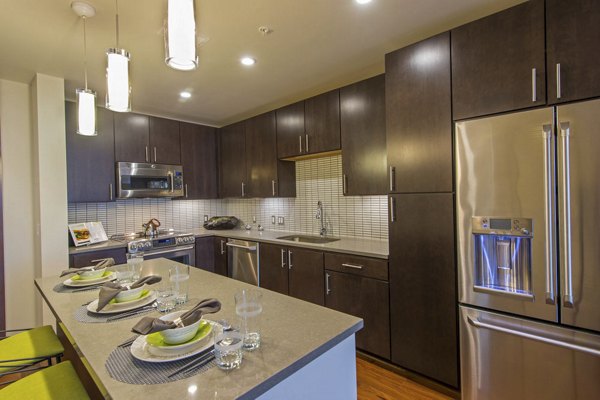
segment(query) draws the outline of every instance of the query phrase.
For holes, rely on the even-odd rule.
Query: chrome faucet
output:
[[[325,226],[325,217],[324,212],[323,205],[321,201],[318,201],[317,206],[317,210],[315,216],[316,219],[320,220],[321,223],[320,236],[324,236],[327,234],[327,230]]]

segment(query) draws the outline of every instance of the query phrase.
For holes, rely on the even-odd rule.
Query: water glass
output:
[[[119,265],[113,267],[113,269],[116,274],[116,278],[118,283],[122,285],[129,285],[135,282],[136,280],[134,277],[135,273],[133,264],[128,263]]]
[[[262,294],[259,290],[253,289],[243,289],[235,294],[236,313],[241,319],[241,331],[244,336],[243,343],[244,341],[243,347],[245,350],[252,351],[259,348],[261,343],[260,328],[260,315],[262,312]]]
[[[169,271],[169,280],[172,284],[177,294],[176,300],[178,304],[182,304],[188,301],[189,293],[190,265],[178,265],[173,267]]]
[[[243,334],[236,330],[224,330],[222,326],[213,326],[214,353],[216,364],[220,369],[229,370],[240,367],[242,359]]]
[[[161,312],[167,312],[172,310],[176,307],[177,301],[177,292],[174,288],[171,282],[166,282],[163,280],[156,285],[156,296],[157,310]]]
[[[139,279],[141,275],[142,263],[144,259],[144,255],[143,252],[139,252],[141,253],[137,253],[127,254],[127,264],[130,265],[133,270],[133,277],[134,281]]]

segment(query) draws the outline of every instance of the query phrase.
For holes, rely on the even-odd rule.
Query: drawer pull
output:
[[[362,265],[351,264],[347,263],[343,263],[342,266],[346,267],[351,268],[362,270],[364,266]]]

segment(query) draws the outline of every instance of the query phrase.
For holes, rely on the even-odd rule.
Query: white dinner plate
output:
[[[107,275],[99,278],[89,279],[83,279],[73,280],[71,277],[63,282],[64,285],[70,287],[83,287],[95,285],[111,281],[116,279],[116,275],[113,271],[109,271]]]
[[[204,346],[206,341],[211,341],[212,335],[212,325],[215,325],[211,321],[205,320],[210,326],[208,332],[203,336],[197,339],[195,338],[187,342],[181,344],[175,345],[171,345],[157,346],[150,343],[146,340],[147,347],[146,348],[150,354],[157,356],[174,356],[190,352],[194,350],[195,348]],[[145,338],[146,338],[150,335],[146,335]]]
[[[161,355],[157,355],[150,353],[149,349],[150,345],[146,341],[146,335],[140,335],[132,344],[130,350],[133,357],[139,360],[149,362],[156,363],[176,361],[190,357],[210,348],[214,345],[211,339],[207,339],[213,337],[210,333],[206,338],[199,341],[197,347],[193,346],[189,348],[185,348],[178,353]],[[213,329],[216,323],[212,321],[208,321],[213,325]]]
[[[104,307],[101,311],[97,311],[98,299],[95,300],[86,306],[87,310],[93,313],[100,314],[112,314],[119,313],[136,309],[144,306],[150,304],[156,300],[156,295],[155,291],[149,291],[147,295],[135,300],[129,302],[119,303],[110,303]]]

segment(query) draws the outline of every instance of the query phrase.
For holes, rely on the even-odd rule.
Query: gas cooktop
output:
[[[145,235],[144,232],[138,232],[119,234],[112,235],[110,238],[112,240],[124,242],[128,242],[141,239],[156,239],[172,237],[191,235],[189,232],[178,231],[171,229],[166,230],[159,230],[159,235],[149,236]]]

